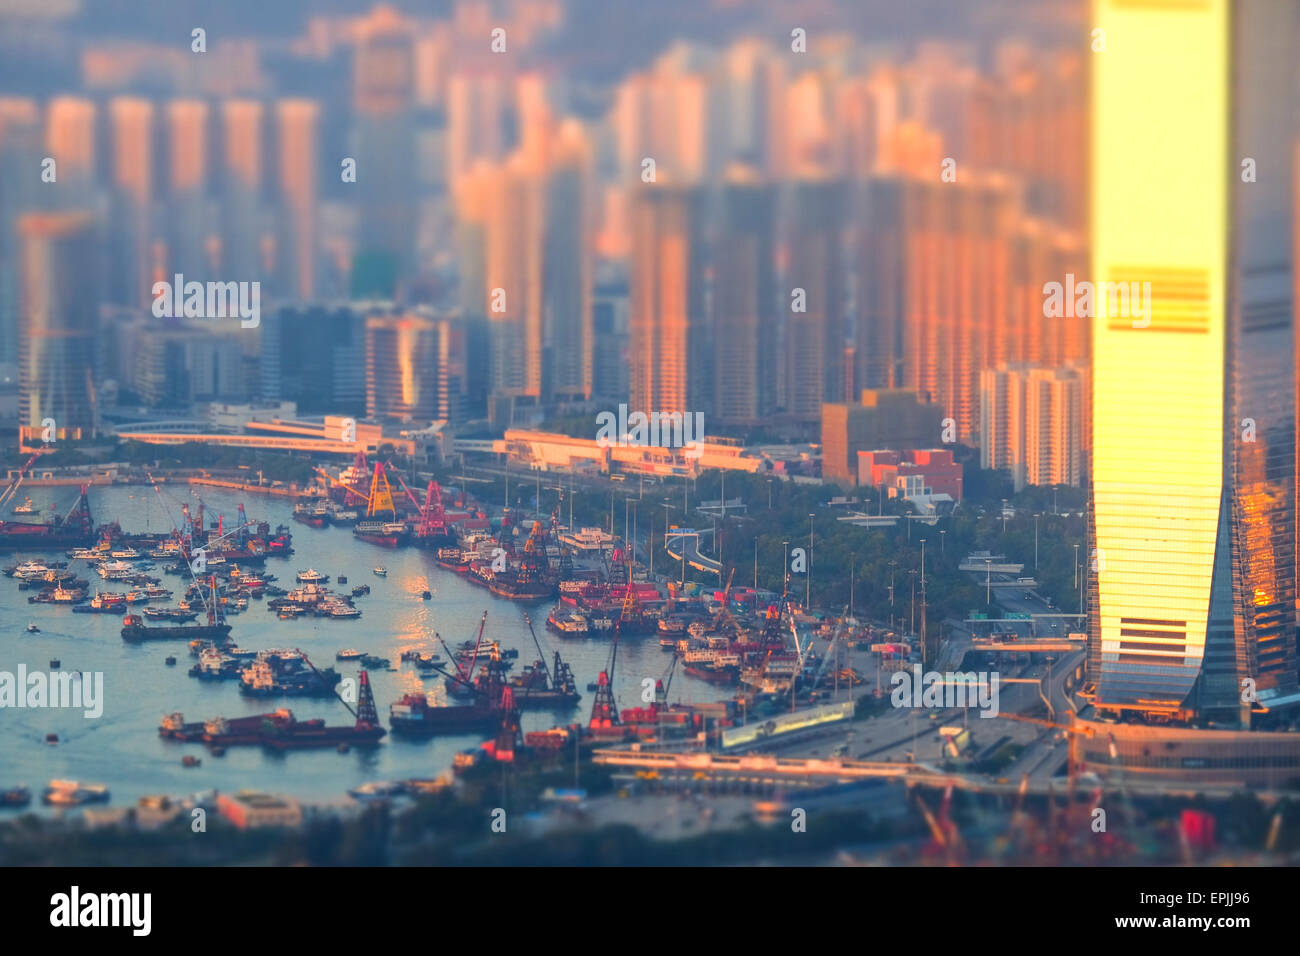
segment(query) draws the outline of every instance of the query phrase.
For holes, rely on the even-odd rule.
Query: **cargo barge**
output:
[[[367,672],[363,670],[360,674],[359,697],[354,725],[329,726],[321,719],[298,720],[286,707],[266,714],[228,719],[220,717],[205,722],[186,722],[179,711],[165,717],[159,729],[160,737],[184,742],[203,743],[210,747],[261,746],[276,750],[300,749],[328,746],[377,744],[386,734],[377,717]]]

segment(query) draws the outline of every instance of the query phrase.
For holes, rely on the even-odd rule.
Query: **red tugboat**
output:
[[[286,707],[267,714],[232,719],[218,718],[206,722],[186,723],[181,713],[173,713],[164,719],[159,729],[160,736],[185,742],[200,742],[212,747],[259,745],[278,750],[295,749],[328,746],[377,744],[387,733],[380,724],[366,670],[360,672],[359,702],[355,711],[344,701],[356,719],[354,725],[327,726],[322,719],[298,720]]]

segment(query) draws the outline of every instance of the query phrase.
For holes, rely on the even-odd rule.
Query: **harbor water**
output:
[[[344,798],[348,789],[369,781],[433,777],[451,766],[454,755],[488,739],[481,731],[418,741],[389,735],[375,748],[273,751],[255,747],[231,747],[219,758],[202,745],[163,740],[157,730],[163,716],[180,711],[187,721],[252,715],[287,706],[298,719],[323,718],[331,725],[354,722],[344,704],[335,698],[252,698],[241,695],[238,681],[199,681],[186,673],[195,662],[185,641],[125,642],[121,637],[122,613],[76,614],[67,605],[29,604],[17,580],[0,576],[0,671],[49,672],[51,659],[61,662],[54,670],[103,673],[103,713],[96,719],[72,709],[0,707],[0,788],[24,784],[34,792],[31,809],[42,811],[38,794],[50,779],[63,778],[108,785],[114,806],[125,806],[148,794],[184,796],[202,791],[251,789],[291,795],[309,803],[332,803]],[[519,650],[512,675],[538,656],[524,618],[529,613],[549,666],[554,649],[572,666],[583,699],[569,709],[523,712],[524,732],[588,720],[594,693],[586,688],[608,664],[613,637],[561,638],[544,627],[552,601],[522,604],[500,598],[437,565],[433,553],[413,548],[387,549],[356,540],[348,527],[311,528],[291,521],[292,503],[284,499],[173,484],[91,488],[89,501],[97,524],[116,519],[127,532],[166,532],[180,523],[182,502],[196,510],[201,495],[208,521],[223,515],[227,530],[237,524],[236,506],[243,501],[249,520],[290,526],[295,554],[267,560],[265,568],[282,588],[293,589],[296,572],[310,568],[330,576],[328,588],[347,595],[355,585],[368,584],[372,593],[354,599],[363,616],[356,619],[305,617],[285,621],[266,608],[266,599],[250,600],[248,610],[230,617],[232,641],[243,649],[297,648],[319,668],[334,667],[344,677],[357,677],[357,663],[335,661],[336,651],[351,647],[390,660],[390,669],[368,672],[381,722],[388,728],[388,705],[408,692],[427,691],[436,702],[446,702],[441,674],[423,675],[399,658],[407,649],[448,657],[435,632],[451,647],[475,637],[483,611],[488,612],[484,640]],[[651,635],[625,637],[619,644],[614,685],[619,708],[644,706],[643,687],[664,676],[672,657]],[[669,701],[717,701],[730,693],[686,674],[677,666]],[[70,561],[70,568],[94,589],[126,591],[120,582],[103,582],[84,561]],[[37,505],[68,510],[77,489],[41,489]],[[149,572],[175,593],[161,605],[175,606],[188,582],[157,565]],[[61,552],[21,552],[3,557],[5,566],[28,560],[70,560]],[[202,758],[199,767],[182,766],[186,754]]]

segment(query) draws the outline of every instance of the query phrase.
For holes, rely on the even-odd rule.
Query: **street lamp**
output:
[[[773,479],[769,477],[767,480],[768,490],[768,507],[769,511],[772,510],[772,485]]]
[[[1040,516],[1039,512],[1033,515],[1035,524],[1035,552],[1034,567],[1037,572],[1038,569],[1038,523]]]
[[[805,612],[810,611],[810,598],[811,582],[813,562],[813,524],[814,514],[809,514],[810,524],[810,545],[808,559],[808,565],[806,571],[806,591]]]
[[[991,559],[986,558],[986,606],[991,604]]]
[[[911,580],[910,622],[909,629],[909,635],[915,635],[915,577],[917,573],[915,569],[909,569],[909,576]]]
[[[946,530],[940,530],[939,532],[941,539],[941,556],[945,550],[946,534]]]

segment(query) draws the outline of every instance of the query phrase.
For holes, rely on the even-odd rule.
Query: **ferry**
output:
[[[386,567],[377,567],[372,569],[374,574],[381,577],[385,577],[388,573]]]
[[[297,572],[296,579],[299,584],[315,584],[319,585],[328,583],[329,579],[329,575],[323,575],[313,569],[309,568],[308,570]]]

